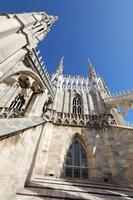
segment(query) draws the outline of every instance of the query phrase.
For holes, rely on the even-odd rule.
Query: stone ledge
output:
[[[6,119],[0,119],[0,140],[5,139],[5,138],[13,136],[28,129],[35,127],[44,123],[46,122],[40,117],[35,117],[33,118],[22,118]]]
[[[123,186],[121,187],[120,185],[116,185],[107,183],[94,182],[88,181],[82,181],[72,180],[68,179],[68,180],[55,179],[53,180],[45,179],[41,178],[43,179],[33,180],[32,179],[32,183],[39,183],[43,184],[43,183],[55,185],[55,184],[57,185],[76,186],[88,187],[92,188],[107,189],[117,190],[117,191],[119,190],[120,191],[133,192],[133,189],[130,187],[123,187]]]

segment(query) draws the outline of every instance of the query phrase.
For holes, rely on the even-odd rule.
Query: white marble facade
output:
[[[126,110],[133,107],[133,95],[131,91],[127,93],[114,96],[111,95],[109,90],[101,77],[97,74],[93,65],[88,61],[88,73],[85,77],[65,75],[63,72],[64,62],[63,56],[56,70],[50,78],[39,51],[36,50],[38,43],[42,41],[46,37],[57,17],[49,15],[43,12],[32,12],[34,13],[12,14],[1,14],[0,17],[0,200],[23,199],[101,199],[101,197],[91,196],[88,192],[92,192],[88,186],[95,187],[94,183],[101,184],[105,187],[105,183],[122,185],[124,187],[133,186],[132,175],[133,171],[132,162],[133,149],[132,148],[132,140],[133,126],[127,126],[118,108],[123,105]],[[65,180],[64,170],[68,151],[75,138],[83,148],[86,156],[86,167],[87,173],[86,180]],[[102,191],[102,195],[111,195],[106,191]],[[100,195],[102,186],[96,185],[96,187],[100,187],[98,193]],[[84,189],[80,191],[80,187],[87,187],[86,192]],[[106,185],[112,192],[113,187]],[[98,192],[94,188],[92,193]],[[77,184],[76,188],[71,185]],[[111,198],[116,199],[117,195]],[[27,189],[22,190],[25,186]],[[80,171],[82,173],[83,167]],[[119,189],[114,188],[120,192]]]

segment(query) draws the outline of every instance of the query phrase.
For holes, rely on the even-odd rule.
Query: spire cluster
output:
[[[88,66],[89,70],[88,68],[89,74],[89,78],[88,80],[87,78],[87,83],[89,79],[89,81],[90,83],[95,84],[97,81],[97,75],[94,67],[91,62],[89,58],[88,57],[88,62],[89,68]],[[63,75],[64,60],[64,56],[62,56],[57,68],[54,74],[53,75],[52,81],[53,80],[56,78],[57,80],[59,76],[62,75]],[[68,75],[67,77],[70,78],[70,76],[72,80],[78,80],[80,79],[82,83],[82,78],[79,76],[75,76],[73,77]],[[64,75],[63,77],[65,78],[66,76]],[[80,78],[77,78],[78,77]]]

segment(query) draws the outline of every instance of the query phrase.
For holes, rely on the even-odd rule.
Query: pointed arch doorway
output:
[[[72,144],[71,144],[66,156],[64,167],[64,177],[69,178],[86,179],[90,178],[89,177],[88,168],[88,164],[87,153],[84,146],[81,142],[79,138],[75,137],[77,138],[74,138]]]

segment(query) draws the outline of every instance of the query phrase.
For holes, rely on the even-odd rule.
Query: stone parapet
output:
[[[105,114],[93,115],[95,114],[89,115],[76,114],[70,113],[65,113],[57,112],[54,110],[47,109],[49,110],[45,113],[44,112],[43,118],[47,120],[51,121],[56,124],[65,125],[76,126],[94,127],[96,128],[101,127],[106,127],[114,125],[117,125],[117,123],[113,115],[111,114]]]

